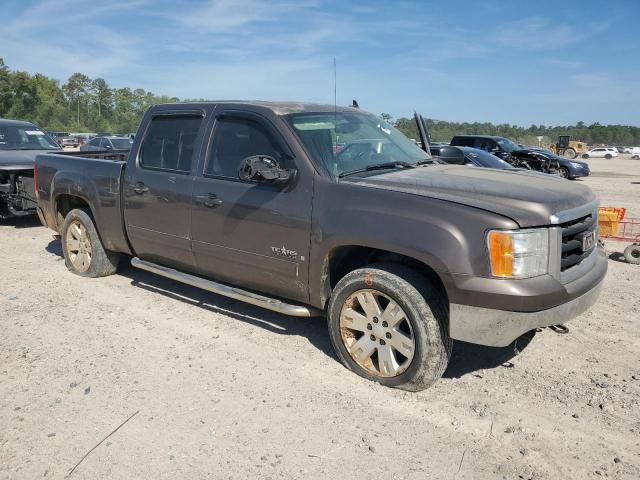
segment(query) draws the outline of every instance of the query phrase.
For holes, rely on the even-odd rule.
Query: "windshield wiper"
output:
[[[391,162],[379,164],[375,164],[369,165],[361,169],[352,170],[352,171],[343,172],[338,175],[338,178],[342,178],[346,176],[375,170],[396,169],[411,168],[415,168],[416,164],[408,162],[400,161]]]
[[[438,164],[441,162],[440,161],[433,159],[423,159],[425,160],[421,160],[414,164],[416,166],[422,166],[434,164]]]

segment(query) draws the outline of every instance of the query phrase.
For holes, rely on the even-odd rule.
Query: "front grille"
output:
[[[564,271],[579,264],[585,258],[592,252],[590,251],[582,252],[582,240],[585,234],[596,229],[597,225],[595,214],[589,214],[573,220],[560,224],[562,231],[561,269],[561,271]]]

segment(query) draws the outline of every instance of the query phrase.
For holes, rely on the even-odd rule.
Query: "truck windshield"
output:
[[[53,140],[44,132],[35,126],[27,125],[4,125],[0,124],[0,150],[56,150],[59,148]]]
[[[331,112],[327,113],[309,113],[289,115],[287,118],[311,156],[318,165],[323,165],[336,177],[345,172],[354,172],[366,169],[373,171],[371,167],[386,165],[413,165],[429,161],[431,157],[396,129],[376,116],[363,112]]]

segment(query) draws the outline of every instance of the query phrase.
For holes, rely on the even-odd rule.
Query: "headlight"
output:
[[[584,166],[583,164],[575,162],[568,162],[575,168],[583,168]]]
[[[549,238],[547,229],[530,229],[528,230],[507,231],[495,230],[489,232],[487,238],[487,244],[490,258],[491,274],[496,277],[521,278],[529,278],[547,273],[548,267]]]

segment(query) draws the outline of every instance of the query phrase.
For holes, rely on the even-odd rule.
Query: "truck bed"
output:
[[[121,191],[128,152],[85,152],[61,152],[54,154],[44,154],[36,156],[36,164],[38,175],[39,204],[45,223],[51,228],[58,230],[60,224],[56,211],[61,195],[73,195],[80,198],[93,207],[91,211],[106,249],[127,252],[129,248],[124,232],[123,212],[121,202]]]

